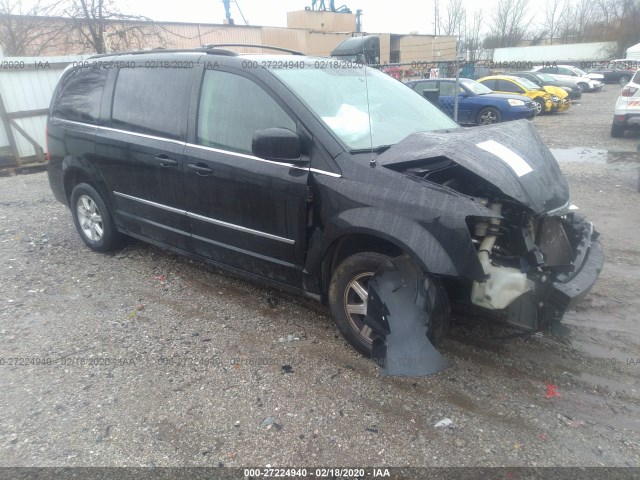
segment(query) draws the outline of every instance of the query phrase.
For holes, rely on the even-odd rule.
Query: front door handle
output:
[[[159,163],[161,167],[166,167],[177,166],[179,162],[178,161],[171,158],[164,154],[162,154],[155,157],[160,163]]]
[[[190,169],[195,171],[198,175],[203,176],[207,176],[213,173],[212,169],[202,164],[194,164],[192,163],[187,165]]]

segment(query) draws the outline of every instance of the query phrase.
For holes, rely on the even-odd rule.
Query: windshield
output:
[[[555,82],[555,79],[549,75],[545,73],[537,72],[536,75],[539,79],[545,82]]]
[[[460,83],[466,88],[476,95],[492,93],[492,90],[486,86],[476,81],[469,79],[460,79]]]
[[[534,83],[529,80],[522,77],[516,77],[517,82],[521,84],[521,86],[522,86],[529,90],[538,90],[540,87]]]
[[[582,76],[587,76],[587,73],[584,71],[576,67],[574,67],[570,69],[572,70],[576,73],[577,73]]]
[[[395,79],[377,70],[367,67],[355,66],[351,68],[331,68],[328,61],[321,60],[314,62],[306,62],[304,68],[283,69],[274,69],[270,71],[285,83],[326,125],[350,150],[374,149],[395,144],[411,134],[420,131],[429,131],[448,128],[458,128],[457,124],[422,96]]]

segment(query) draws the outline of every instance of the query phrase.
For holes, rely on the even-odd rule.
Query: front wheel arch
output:
[[[374,252],[363,251],[346,257],[337,267],[331,277],[328,292],[328,303],[334,320],[340,331],[349,344],[366,357],[371,357],[372,341],[376,336],[370,328],[364,324],[368,294],[368,283],[380,266],[391,260],[389,256]],[[428,336],[433,345],[438,345],[446,335],[450,324],[450,308],[448,295],[440,279],[425,273],[424,275],[427,280],[433,301],[431,307],[432,321],[429,327]]]

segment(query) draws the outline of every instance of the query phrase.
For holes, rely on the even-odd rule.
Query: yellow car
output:
[[[505,75],[494,75],[481,78],[478,81],[492,90],[499,93],[513,93],[527,96],[532,99],[536,115],[543,113],[559,111],[564,111],[571,105],[566,98],[563,102],[557,93],[550,93],[527,79]],[[564,90],[564,98],[569,96]],[[554,89],[557,87],[544,87]]]
[[[564,89],[559,87],[547,85],[537,85],[536,83],[536,87],[544,89],[548,93],[552,95],[556,95],[560,101],[557,107],[551,111],[556,112],[563,112],[567,111],[570,107],[572,103],[569,97],[569,93]],[[521,78],[516,75],[506,75],[514,79]],[[529,80],[525,78],[523,79],[533,83]]]

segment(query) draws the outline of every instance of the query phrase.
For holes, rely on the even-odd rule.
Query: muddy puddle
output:
[[[568,162],[591,163],[601,164],[606,163],[640,163],[640,153],[631,151],[619,152],[602,149],[597,149],[578,147],[573,148],[559,149],[554,148],[550,149],[558,162]]]

